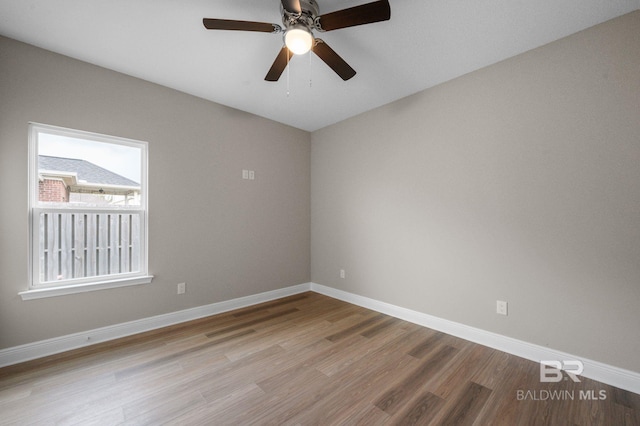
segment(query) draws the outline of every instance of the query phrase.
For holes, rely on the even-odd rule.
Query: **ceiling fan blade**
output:
[[[327,31],[388,20],[390,19],[390,6],[388,0],[381,0],[329,13],[319,17],[319,23],[322,31]]]
[[[278,80],[283,72],[287,66],[293,54],[285,45],[283,47],[276,58],[270,69],[265,77],[265,80],[274,82]]]
[[[281,3],[285,11],[292,13],[299,14],[302,12],[301,6],[299,0],[281,0]]]
[[[228,20],[224,19],[204,18],[203,21],[205,28],[213,30],[228,30],[249,31],[273,33],[281,30],[280,26],[274,24],[250,21]]]
[[[341,77],[345,81],[353,77],[357,72],[352,68],[332,49],[321,39],[315,39],[316,42],[313,48],[313,52]]]

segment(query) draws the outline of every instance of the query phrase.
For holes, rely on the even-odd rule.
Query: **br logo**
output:
[[[566,361],[548,360],[540,361],[540,382],[559,382],[563,380],[563,372],[575,382],[580,382],[578,375],[582,374],[584,367],[583,363],[581,361],[573,360]]]

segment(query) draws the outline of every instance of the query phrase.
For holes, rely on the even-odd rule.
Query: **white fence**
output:
[[[40,283],[44,283],[79,278],[136,272],[140,270],[141,251],[140,242],[141,211],[127,211],[101,212],[76,210],[72,211],[41,211],[37,212],[39,216],[38,237]]]

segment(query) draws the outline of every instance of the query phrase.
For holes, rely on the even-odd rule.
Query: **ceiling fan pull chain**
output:
[[[308,52],[309,60],[309,86],[311,89],[312,85],[312,57],[311,52]]]
[[[289,62],[290,56],[289,52],[287,50],[287,64],[286,68],[287,72],[287,97],[289,97],[290,93],[290,66]]]

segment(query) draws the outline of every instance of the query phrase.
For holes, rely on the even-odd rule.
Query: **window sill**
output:
[[[80,284],[55,287],[31,289],[26,291],[20,292],[19,294],[23,300],[28,300],[52,297],[72,294],[114,288],[137,285],[150,284],[153,278],[152,274],[147,276],[142,276],[122,279],[101,281],[87,284]]]

